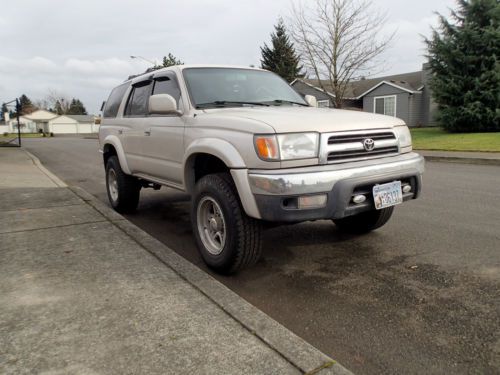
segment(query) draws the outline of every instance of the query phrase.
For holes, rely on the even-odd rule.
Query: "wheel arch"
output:
[[[117,136],[110,136],[106,137],[103,143],[103,161],[106,166],[107,159],[112,155],[116,155],[118,157],[122,170],[127,174],[132,174],[128,166],[123,148]]]
[[[195,168],[200,165],[199,160],[203,159],[208,160],[213,172],[220,172],[225,171],[230,172],[231,169],[238,168],[246,168],[245,164],[242,157],[233,145],[226,141],[214,138],[205,138],[194,141],[186,150],[183,163],[184,177],[184,185],[187,192],[192,193],[195,184],[199,176]],[[226,170],[221,170],[223,165]]]

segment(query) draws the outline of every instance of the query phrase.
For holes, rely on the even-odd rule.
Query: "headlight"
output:
[[[314,158],[318,156],[318,143],[319,133],[291,133],[289,134],[282,134],[278,135],[278,143],[280,152],[281,160],[303,159],[310,158]]]
[[[395,126],[394,129],[399,141],[400,148],[411,147],[412,143],[411,134],[409,128],[406,126]]]
[[[290,133],[286,134],[272,135],[255,136],[255,146],[257,154],[261,159],[271,161],[316,158],[318,155],[319,133]]]

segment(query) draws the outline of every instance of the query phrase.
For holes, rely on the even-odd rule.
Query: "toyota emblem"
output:
[[[374,140],[370,138],[367,138],[363,140],[363,145],[365,150],[368,151],[372,151],[374,148]]]

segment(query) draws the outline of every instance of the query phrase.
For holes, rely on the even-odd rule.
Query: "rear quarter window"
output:
[[[116,117],[121,103],[123,98],[126,91],[129,86],[129,83],[125,83],[113,89],[106,103],[103,113],[103,118],[109,118]]]

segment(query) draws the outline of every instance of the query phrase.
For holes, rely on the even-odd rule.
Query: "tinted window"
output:
[[[152,83],[149,81],[147,81],[142,84],[135,85],[129,98],[125,111],[125,115],[130,116],[144,116],[148,114],[148,100],[151,93],[151,89]]]
[[[153,95],[158,94],[167,94],[172,96],[176,101],[179,105],[180,94],[181,95],[179,87],[175,79],[167,77],[161,77],[155,81]]]
[[[120,105],[124,95],[130,83],[125,83],[113,89],[106,103],[103,113],[103,117],[107,118],[112,117],[116,117]]]

